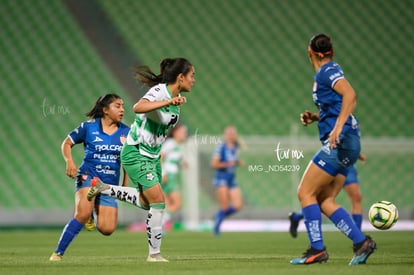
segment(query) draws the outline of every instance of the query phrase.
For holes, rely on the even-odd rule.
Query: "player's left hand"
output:
[[[330,148],[332,149],[337,147],[337,146],[340,142],[340,135],[342,131],[342,128],[339,129],[339,128],[335,126],[333,130],[331,132],[329,136],[329,140]]]
[[[359,158],[360,162],[361,161],[364,165],[366,161],[366,155],[362,153],[360,153]]]

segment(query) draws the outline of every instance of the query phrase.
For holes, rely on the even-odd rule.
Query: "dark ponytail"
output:
[[[90,111],[86,113],[86,116],[92,118],[102,118],[104,115],[103,109],[106,107],[110,107],[108,106],[116,99],[121,99],[121,97],[119,95],[115,94],[111,93],[113,94],[107,94],[102,96],[98,98],[94,106]]]
[[[310,41],[309,46],[311,50],[318,54],[318,56],[322,58],[327,57],[332,57],[333,55],[333,46],[330,37],[324,34],[320,34],[313,36]]]
[[[160,72],[157,76],[148,66],[144,65],[133,67],[132,70],[137,80],[142,83],[150,87],[162,83],[171,84],[175,82],[179,74],[181,73],[185,75],[191,70],[192,64],[187,60],[183,58],[164,58],[160,63]]]

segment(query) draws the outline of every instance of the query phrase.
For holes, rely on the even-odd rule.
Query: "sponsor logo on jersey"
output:
[[[122,147],[122,145],[118,145],[110,144],[112,145],[104,144],[102,145],[95,145],[95,150],[99,152],[107,150],[108,151],[121,151]]]
[[[147,180],[152,181],[154,179],[154,175],[151,173],[147,173],[146,176]]]
[[[95,170],[96,168],[96,172],[101,173],[107,175],[117,176],[116,175],[116,171],[111,169],[111,167],[107,165],[108,166],[104,166],[100,164],[98,165],[96,165]]]
[[[96,135],[95,140],[91,141],[94,142],[102,142],[103,140],[97,136]]]
[[[329,76],[329,78],[331,81],[341,76],[341,73],[337,72]]]

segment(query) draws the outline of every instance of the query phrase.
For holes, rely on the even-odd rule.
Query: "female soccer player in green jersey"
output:
[[[195,71],[193,65],[187,60],[183,58],[166,58],[160,62],[160,74],[155,75],[148,66],[138,66],[133,69],[138,80],[151,88],[133,107],[136,116],[121,152],[121,162],[131,181],[137,187],[110,186],[98,180],[94,181],[95,185],[91,188],[86,198],[90,200],[99,193],[107,194],[120,200],[128,202],[148,211],[148,217],[146,223],[149,248],[148,262],[166,262],[167,260],[161,256],[160,250],[162,235],[162,223],[165,206],[165,198],[160,184],[162,179],[160,156],[161,148],[168,134],[168,130],[176,125],[179,119],[180,106],[186,102],[186,98],[181,96],[180,92],[190,92],[195,82]]]

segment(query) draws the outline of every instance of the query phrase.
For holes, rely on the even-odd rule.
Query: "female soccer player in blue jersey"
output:
[[[73,130],[63,142],[62,147],[62,151],[63,157],[66,163],[66,175],[75,179],[75,211],[74,216],[65,226],[58,242],[57,248],[51,256],[49,261],[60,261],[67,248],[74,239],[91,216],[94,209],[97,217],[97,228],[104,235],[111,235],[117,227],[117,205],[116,200],[106,195],[102,195],[97,197],[94,203],[87,200],[86,195],[91,185],[91,178],[98,177],[111,185],[119,185],[120,175],[121,170],[120,157],[121,150],[130,128],[121,123],[124,113],[124,104],[121,98],[115,94],[107,94],[97,99],[94,107],[86,114],[91,119],[82,123],[74,130]],[[75,145],[82,143],[84,146],[85,153],[82,164],[78,168],[72,157],[71,148]],[[128,180],[124,173],[122,181],[122,185],[128,185]]]
[[[243,164],[239,157],[240,142],[238,140],[237,129],[233,126],[229,126],[225,128],[224,135],[224,142],[216,147],[211,162],[211,166],[215,169],[215,173],[213,181],[213,186],[215,190],[216,198],[220,208],[215,216],[214,229],[214,235],[220,235],[220,227],[224,218],[235,213],[241,209],[243,203],[241,191],[235,179],[236,175],[236,166]]]
[[[162,223],[165,206],[165,198],[160,184],[162,179],[160,156],[161,147],[167,136],[169,129],[175,126],[179,120],[180,106],[186,102],[186,98],[181,96],[180,92],[190,92],[195,82],[195,69],[189,61],[183,58],[166,58],[160,62],[160,74],[156,75],[146,66],[136,67],[134,71],[138,80],[151,88],[133,107],[136,117],[121,153],[121,160],[122,164],[136,188],[116,186],[110,186],[104,183],[104,179],[96,182],[96,186],[92,187],[88,194],[88,200],[100,193],[109,195],[133,204],[148,211],[147,226],[147,235],[149,247],[149,254],[146,262],[168,262],[160,253],[162,234]]]
[[[305,171],[298,188],[298,197],[300,201],[310,244],[310,248],[301,257],[292,259],[290,264],[310,264],[318,262],[326,262],[329,257],[324,244],[321,227],[322,212],[354,243],[354,255],[349,264],[353,265],[364,264],[369,256],[375,251],[376,244],[372,239],[361,232],[352,220],[346,210],[336,203],[335,199],[342,187],[346,177],[347,169],[356,162],[360,154],[360,137],[358,121],[352,113],[356,104],[356,94],[350,83],[346,80],[340,66],[332,60],[333,56],[333,48],[330,37],[324,34],[318,34],[311,38],[308,50],[310,61],[316,72],[313,85],[313,100],[319,109],[318,119],[306,115],[301,118],[306,123],[318,120],[319,136],[323,146],[313,157]]]

